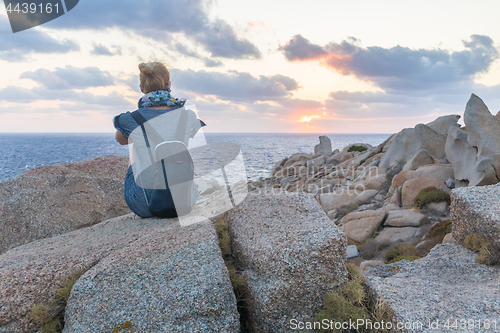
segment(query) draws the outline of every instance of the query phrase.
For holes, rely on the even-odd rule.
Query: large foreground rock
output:
[[[226,217],[232,238],[233,251],[249,287],[248,310],[251,324],[255,332],[292,332],[289,324],[291,319],[302,321],[310,321],[323,303],[326,294],[334,289],[346,280],[346,237],[326,215],[312,196],[304,193],[280,193],[266,192],[259,194],[251,192],[242,204],[230,211]]]
[[[239,316],[236,310],[236,301],[226,268],[223,262],[216,232],[212,223],[208,220],[186,227],[176,225],[134,242],[133,246],[128,246],[112,253],[84,274],[74,286],[66,310],[64,332],[109,332],[117,325],[130,320],[137,332],[239,332]]]
[[[443,327],[448,319],[450,326],[458,319],[460,325],[460,319],[473,319],[476,326],[472,329],[462,330],[468,332],[493,332],[498,330],[498,321],[500,310],[500,300],[498,288],[500,281],[500,267],[490,267],[476,263],[474,253],[456,244],[442,244],[433,248],[427,257],[411,262],[380,266],[367,271],[367,284],[374,293],[376,298],[387,302],[390,308],[395,311],[395,320],[404,323],[422,323],[421,327],[416,326],[412,329],[404,329],[403,332],[451,332],[456,330]],[[484,329],[483,325],[485,320],[491,321],[497,319],[497,328]],[[439,320],[438,329],[429,329],[429,323]],[[476,325],[481,321],[481,329]]]
[[[27,171],[16,177],[0,182],[0,254],[16,246],[28,243],[34,240],[58,235],[85,226],[91,225],[107,219],[126,214],[130,212],[124,200],[123,191],[124,178],[127,168],[128,161],[126,157],[120,156],[105,156],[83,161],[45,166]]]
[[[453,237],[457,243],[462,244],[467,236],[472,233],[479,233],[490,240],[500,245],[500,213],[499,209],[500,203],[500,184],[477,187],[467,187],[455,189],[451,192],[451,202],[450,211],[453,222],[452,227]]]
[[[115,326],[129,320],[133,322],[136,332],[165,332],[157,326],[160,319],[169,331],[184,331],[178,327],[188,326],[197,332],[214,331],[238,332],[238,318],[234,296],[227,271],[221,257],[213,225],[207,222],[181,228],[177,219],[150,219],[132,220],[130,214],[106,221],[93,226],[17,247],[0,256],[0,332],[33,332],[40,326],[30,319],[29,311],[36,304],[48,305],[58,289],[69,276],[78,272],[85,273],[76,284],[71,294],[67,307],[65,332],[111,332]]]

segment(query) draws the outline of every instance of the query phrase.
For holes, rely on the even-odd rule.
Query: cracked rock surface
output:
[[[36,304],[48,304],[68,276],[79,271],[86,272],[75,285],[67,305],[65,332],[87,332],[112,331],[115,325],[134,319],[135,329],[142,332],[162,332],[143,326],[144,320],[137,317],[152,318],[158,312],[165,312],[161,320],[177,321],[178,325],[206,325],[207,321],[221,316],[220,325],[215,327],[227,332],[237,332],[239,325],[236,304],[226,268],[222,260],[214,227],[209,221],[181,228],[177,219],[148,219],[132,220],[130,214],[108,220],[93,226],[50,238],[42,239],[13,249],[0,256],[0,332],[32,332],[40,326],[30,319],[29,311]],[[189,305],[188,309],[196,314],[188,318],[184,317],[181,308],[176,311],[167,311],[180,300],[191,300],[200,294],[204,295]],[[142,308],[133,306],[134,302],[150,304]],[[134,297],[138,291],[141,297]],[[104,287],[110,288],[106,293]]]
[[[385,300],[395,312],[397,321],[401,322],[422,323],[422,327],[417,329],[407,329],[402,332],[451,332],[455,330],[444,327],[447,320],[453,325],[455,319],[473,319],[482,323],[487,319],[491,321],[496,319],[498,328],[498,318],[500,318],[500,267],[482,265],[475,262],[475,253],[457,244],[442,244],[433,248],[427,257],[410,262],[404,260],[395,264],[385,265],[370,269],[367,273],[367,283],[378,299]],[[476,321],[476,327],[469,330],[460,330],[466,332],[493,332],[493,328],[487,329],[478,327]],[[429,322],[439,321],[438,329],[429,328]]]

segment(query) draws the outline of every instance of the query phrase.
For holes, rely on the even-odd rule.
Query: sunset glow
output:
[[[320,118],[320,116],[318,115],[312,115],[310,116],[303,116],[297,121],[300,122],[310,122],[311,120]]]

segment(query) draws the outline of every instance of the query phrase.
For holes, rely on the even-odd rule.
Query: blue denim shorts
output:
[[[124,188],[124,194],[125,200],[129,208],[137,215],[144,218],[150,217],[154,216],[150,212],[148,208],[148,204],[146,198],[151,198],[151,191],[153,190],[144,189],[138,186],[135,181],[132,169],[132,166],[129,166],[125,179]]]

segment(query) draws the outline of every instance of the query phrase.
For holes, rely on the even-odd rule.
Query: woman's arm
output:
[[[124,137],[122,133],[120,131],[116,131],[115,138],[116,141],[122,145],[127,145],[129,144],[128,139]]]

